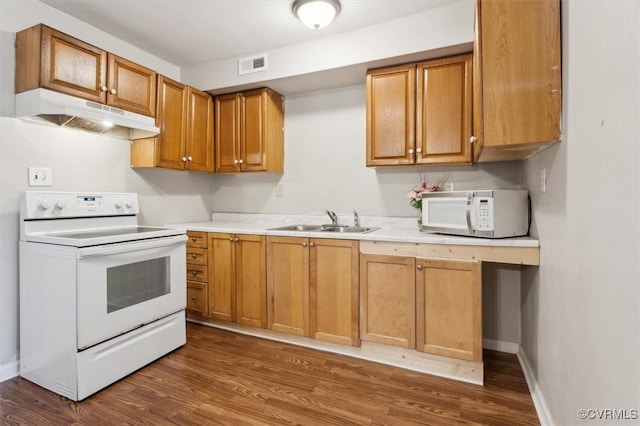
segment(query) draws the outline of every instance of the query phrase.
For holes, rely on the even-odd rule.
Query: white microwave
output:
[[[524,190],[514,190],[496,189],[494,190],[424,192],[419,195],[422,200],[422,219],[420,230],[424,231],[458,235],[491,238],[502,238],[528,235],[530,214],[528,192]]]

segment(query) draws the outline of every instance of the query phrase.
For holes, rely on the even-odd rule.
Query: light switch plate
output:
[[[53,181],[52,174],[52,169],[44,167],[28,167],[28,182],[29,186],[34,187],[48,187],[52,186]]]

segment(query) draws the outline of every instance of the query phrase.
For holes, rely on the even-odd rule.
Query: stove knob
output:
[[[44,199],[39,204],[39,208],[42,210],[48,210],[51,206],[51,204],[48,200]]]
[[[132,200],[127,200],[125,205],[126,205],[127,208],[131,208],[135,205],[134,204]]]
[[[58,200],[55,205],[55,208],[59,210],[60,210],[64,209],[67,205],[67,202],[64,200]]]
[[[123,202],[120,200],[116,200],[115,205],[115,207],[119,209],[123,207]]]

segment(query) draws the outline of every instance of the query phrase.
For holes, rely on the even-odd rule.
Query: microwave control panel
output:
[[[493,204],[493,198],[489,197],[477,197],[474,198],[477,216],[476,214],[477,220],[476,226],[478,231],[494,231]]]

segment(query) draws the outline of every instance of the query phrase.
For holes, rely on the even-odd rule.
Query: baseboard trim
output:
[[[502,341],[487,339],[483,339],[483,348],[511,354],[516,354],[520,351],[520,346],[518,343]]]
[[[6,364],[0,365],[0,382],[2,382],[13,378],[19,375],[19,362],[17,359],[16,361],[12,361]]]
[[[554,424],[551,417],[546,400],[538,384],[525,352],[524,352],[521,347],[517,353],[517,356],[523,372],[536,410],[541,426],[551,426]]]

